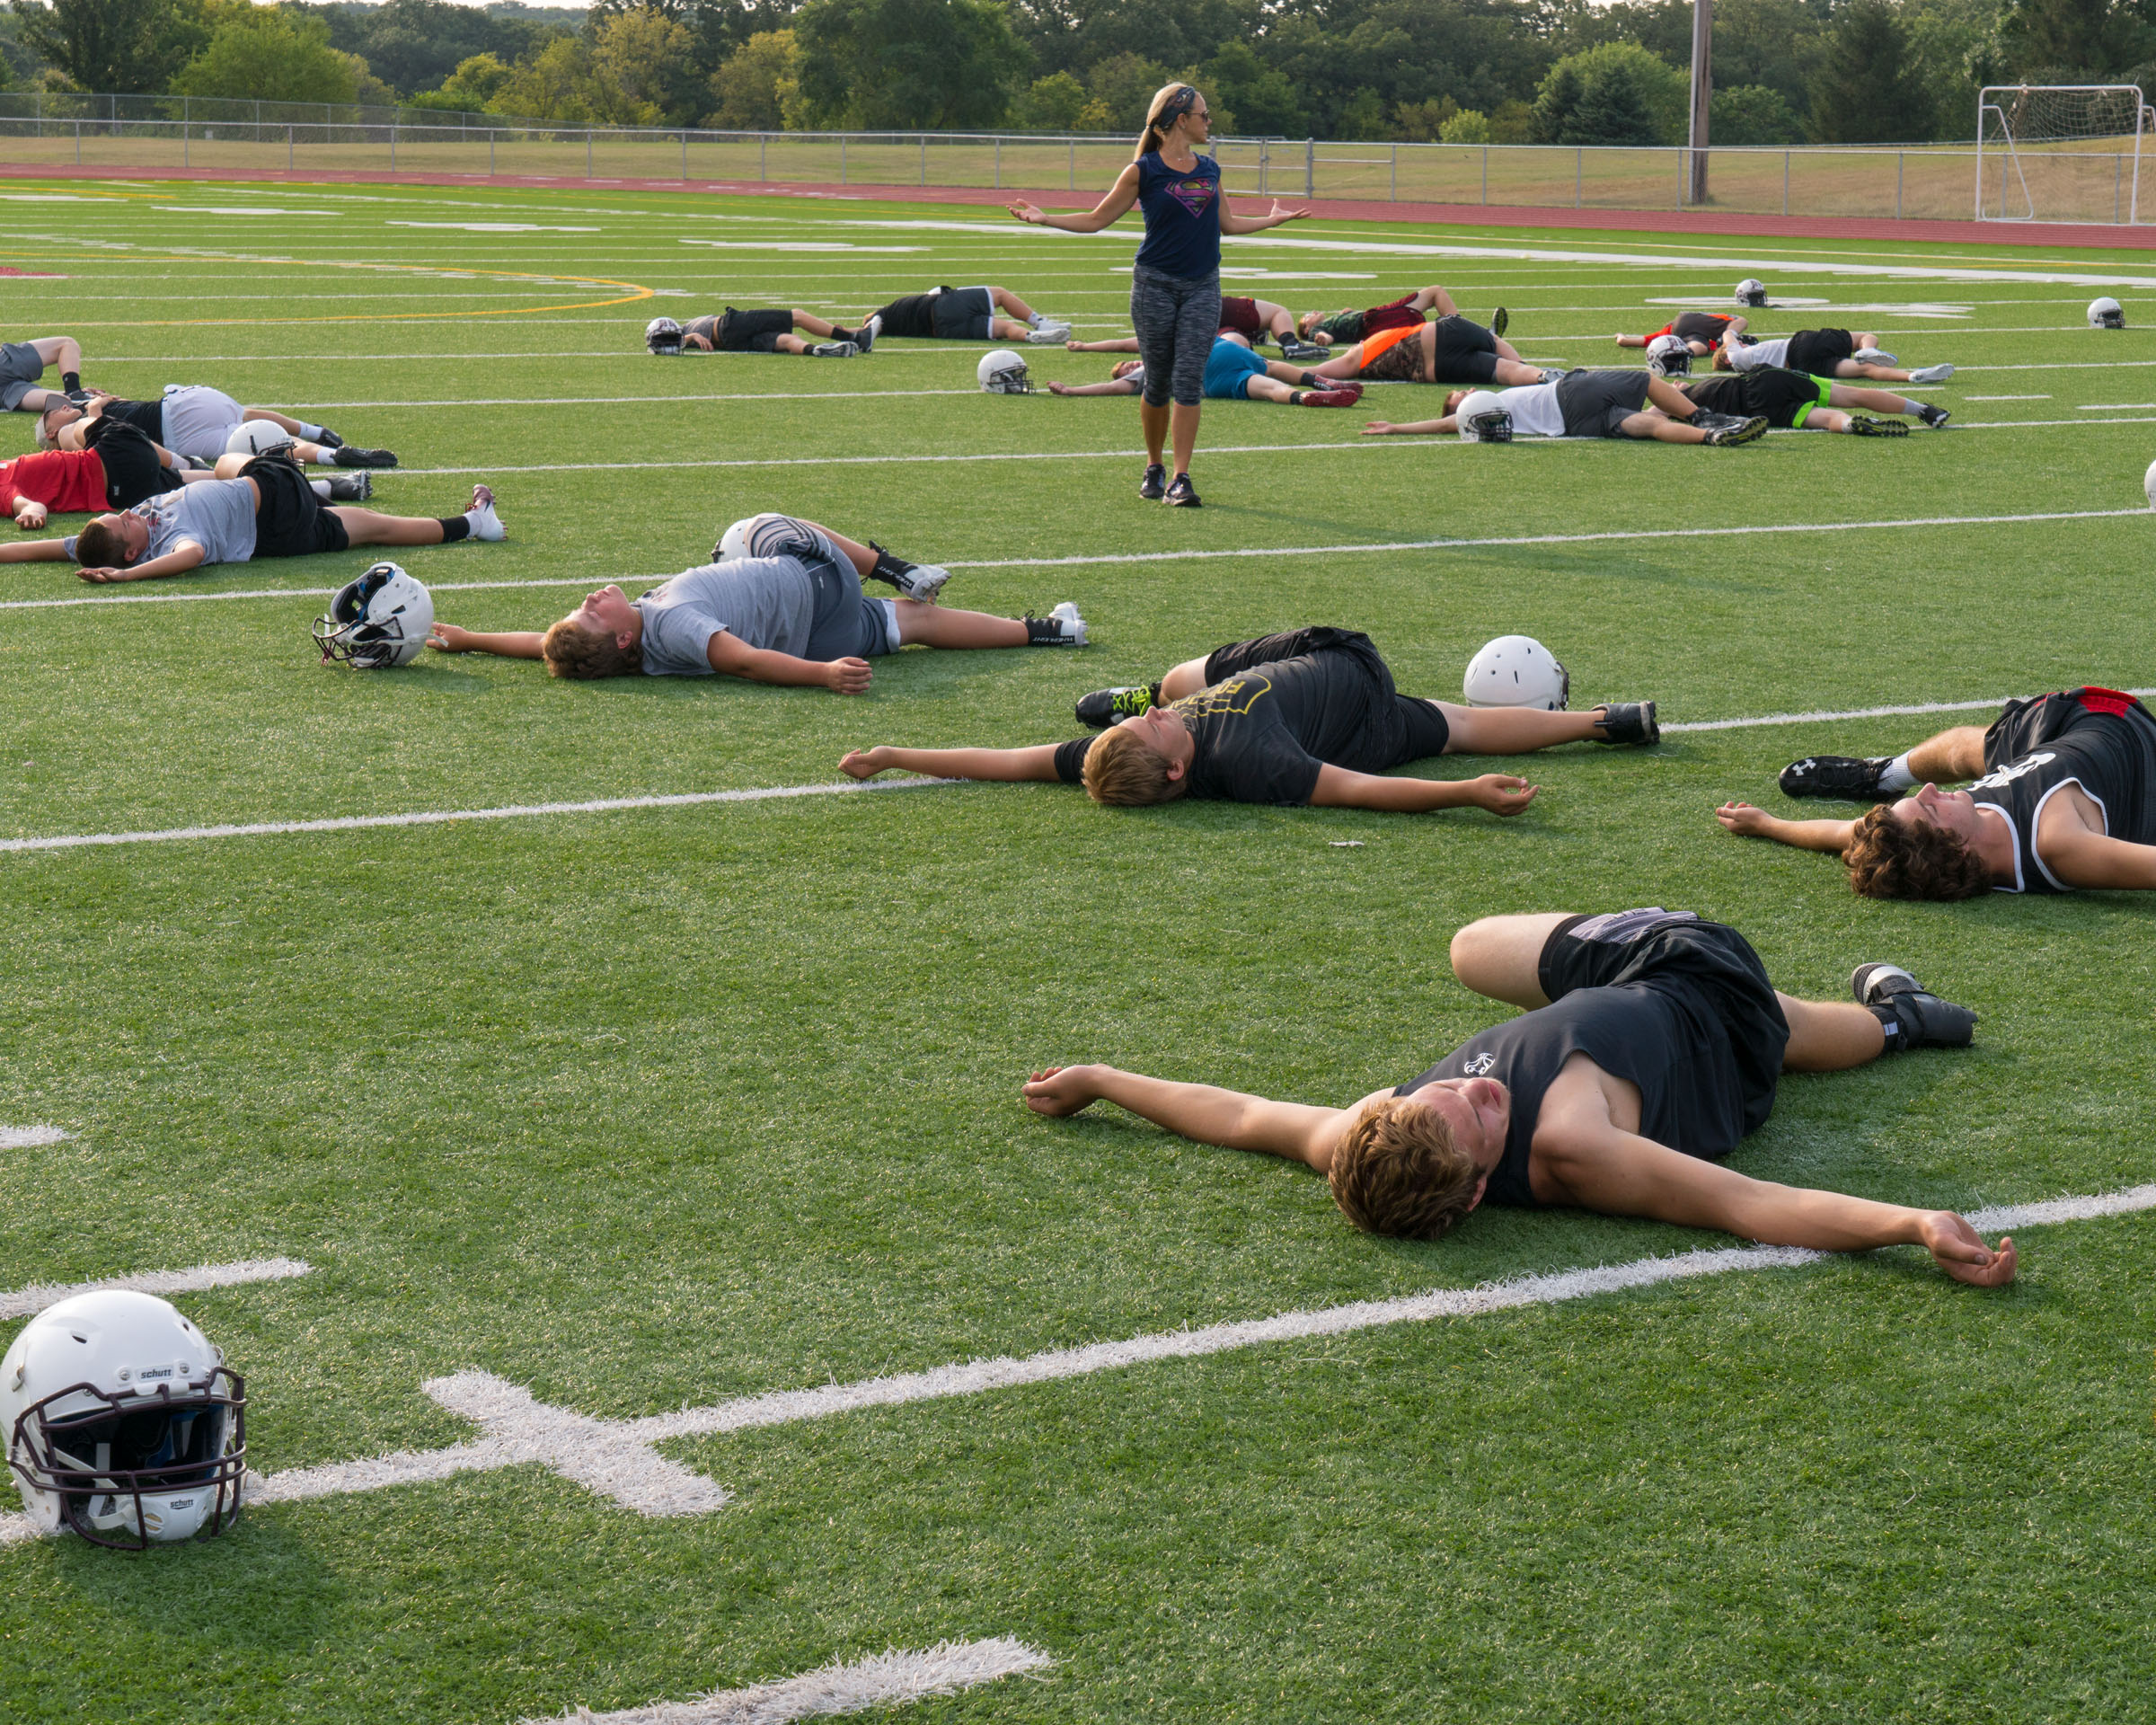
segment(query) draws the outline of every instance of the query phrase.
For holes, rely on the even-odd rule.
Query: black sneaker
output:
[[[1930,993],[1905,969],[1887,963],[1873,962],[1859,966],[1851,978],[1851,993],[1860,1004],[1892,1017],[1882,1019],[1887,1036],[1887,1053],[1921,1048],[1963,1048],[1970,1045],[1978,1016],[1971,1010],[1946,1001]]]
[[[1196,508],[1201,506],[1201,500],[1187,473],[1179,473],[1166,490],[1163,500],[1168,506]]]
[[[349,446],[323,446],[332,447],[332,464],[340,468],[351,469],[392,469],[399,465],[399,457],[393,453],[386,450],[360,448]]]
[[[338,434],[324,426],[320,429],[316,436],[309,440],[323,447],[334,451],[344,447],[344,441]]]
[[[1881,789],[1881,776],[1892,762],[1892,757],[1862,758],[1823,756],[1804,757],[1787,765],[1777,779],[1783,794],[1794,798],[1816,798],[1878,802],[1895,800],[1896,794]]]
[[[1074,712],[1080,723],[1093,729],[1107,729],[1127,718],[1144,713],[1159,703],[1158,685],[1147,686],[1125,686],[1091,692],[1079,699]]]
[[[850,336],[861,353],[865,354],[871,351],[876,340],[881,332],[882,322],[879,314],[872,314]]]
[[[1602,744],[1651,746],[1658,743],[1660,735],[1657,717],[1657,703],[1651,700],[1639,703],[1609,703],[1602,704],[1603,719],[1597,721],[1603,734],[1593,739]]]
[[[1143,500],[1159,500],[1163,497],[1166,487],[1166,470],[1162,464],[1152,464],[1145,468],[1138,493]]]
[[[1910,428],[1900,420],[1889,420],[1874,419],[1860,415],[1851,415],[1851,429],[1853,434],[1864,437],[1898,438],[1910,436]]]
[[[1283,359],[1292,364],[1312,365],[1321,362],[1330,356],[1330,350],[1294,335],[1281,338],[1280,348]]]
[[[840,358],[855,357],[862,349],[852,341],[834,341],[811,346],[807,350],[807,357],[831,358]]]
[[[896,587],[903,597],[923,603],[932,603],[950,578],[949,571],[940,566],[916,565],[890,553],[871,540],[869,546],[878,556],[870,578],[885,581]]]
[[[364,471],[355,472],[340,472],[329,476],[324,482],[328,489],[330,500],[333,502],[355,502],[367,500],[372,494],[370,474]]]
[[[1501,339],[1506,333],[1509,323],[1509,314],[1507,307],[1499,305],[1493,312],[1489,327],[1493,335]]]
[[[96,396],[97,391],[84,385],[76,388],[62,392],[66,400],[77,407],[85,406]]]
[[[1934,404],[1927,404],[1918,407],[1918,417],[1928,429],[1937,430],[1945,429],[1951,417],[1950,411]]]
[[[1709,446],[1726,447],[1749,443],[1763,438],[1769,428],[1768,419],[1762,416],[1738,420],[1733,424],[1718,425],[1707,430],[1704,440]],[[1731,418],[1735,416],[1716,416],[1719,418]]]

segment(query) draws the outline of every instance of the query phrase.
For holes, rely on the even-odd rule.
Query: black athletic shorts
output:
[[[932,309],[938,296],[930,292],[902,296],[883,306],[874,314],[881,320],[880,331],[883,338],[927,338],[935,335]]]
[[[256,558],[292,556],[342,552],[349,548],[349,535],[341,520],[321,502],[301,468],[284,455],[270,454],[253,457],[241,470],[242,475],[255,480],[260,494],[257,518]]]
[[[1789,368],[1818,376],[1832,376],[1839,362],[1851,358],[1855,350],[1851,333],[1844,328],[1799,332],[1791,337],[1785,358]]]
[[[1356,662],[1370,682],[1367,739],[1352,770],[1379,773],[1444,753],[1449,739],[1449,722],[1434,701],[1399,694],[1388,667],[1366,633],[1330,626],[1312,626],[1224,645],[1207,656],[1203,674],[1208,687],[1249,668],[1321,652],[1337,652]]]
[[[1622,437],[1624,421],[1647,405],[1650,375],[1643,369],[1594,368],[1572,371],[1558,382],[1556,398],[1564,420],[1564,434],[1568,437]]]
[[[956,289],[944,286],[930,305],[934,335],[947,340],[985,341],[991,338],[994,311],[993,296],[987,287]]]
[[[107,506],[117,510],[125,510],[147,499],[180,489],[184,482],[179,473],[160,464],[155,443],[133,425],[102,415],[89,421],[84,434],[84,447],[96,452],[105,471]]]
[[[1764,416],[1774,428],[1788,429],[1801,425],[1811,410],[1822,404],[1829,385],[1810,375],[1782,367],[1762,367],[1749,372],[1720,374],[1680,385],[1690,398],[1703,409],[1745,418]]]
[[[1489,330],[1462,316],[1453,315],[1436,319],[1433,332],[1434,382],[1440,385],[1487,385],[1495,382],[1497,363],[1496,337]]]
[[[1727,1116],[1713,1122],[1713,1137],[1731,1145],[1765,1122],[1771,1111],[1790,1031],[1773,986],[1751,944],[1734,927],[1652,907],[1602,916],[1572,916],[1557,927],[1545,942],[1537,971],[1543,993],[1552,1003],[1577,989],[1640,985],[1674,1000],[1700,1045],[1680,1052],[1698,1071],[1687,1095],[1672,1103]]]
[[[790,309],[762,309],[742,310],[729,306],[721,315],[713,344],[715,351],[739,351],[775,352],[777,338],[793,332],[793,318]]]

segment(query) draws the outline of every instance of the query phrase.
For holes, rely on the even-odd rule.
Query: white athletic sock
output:
[[[1034,313],[1029,315],[1026,321],[1029,327],[1037,329],[1042,327],[1047,321],[1041,314]]]
[[[326,501],[331,498],[331,490],[329,481],[317,479],[309,481],[309,484],[317,496]]]
[[[312,464],[321,464],[334,465],[333,452],[316,444],[314,453],[310,459]]]
[[[1920,414],[1925,404],[1913,398],[1902,398],[1902,405],[1897,411],[1903,414],[1915,415]]]
[[[309,441],[321,441],[324,429],[321,426],[300,421],[298,437]]]
[[[1917,782],[1909,765],[1909,755],[1904,753],[1895,757],[1882,772],[1879,780],[1879,788],[1884,791],[1899,792],[1913,787]]]

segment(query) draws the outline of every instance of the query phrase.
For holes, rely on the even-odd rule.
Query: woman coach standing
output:
[[[1008,208],[1020,221],[1081,233],[1100,232],[1140,203],[1147,230],[1135,263],[1130,313],[1145,370],[1141,418],[1149,456],[1140,496],[1192,508],[1201,502],[1188,476],[1201,411],[1203,377],[1220,321],[1220,235],[1256,233],[1308,214],[1275,203],[1267,216],[1251,219],[1233,215],[1222,190],[1220,164],[1197,150],[1209,141],[1209,108],[1196,88],[1180,84],[1165,86],[1153,96],[1135,156],[1102,200],[1089,213],[1051,215],[1020,200]],[[1161,460],[1171,428],[1175,467],[1171,482]]]

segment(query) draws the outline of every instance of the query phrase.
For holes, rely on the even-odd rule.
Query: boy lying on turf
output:
[[[1733,332],[1713,353],[1716,370],[1746,371],[1763,367],[1782,367],[1824,377],[1926,385],[1942,383],[1953,377],[1955,367],[1948,363],[1913,370],[1900,368],[1895,355],[1879,350],[1876,334],[1837,329],[1802,331],[1783,338],[1757,339]]]
[[[249,458],[224,457],[217,476],[155,497],[126,511],[96,516],[74,536],[0,544],[0,562],[76,561],[81,579],[100,584],[174,577],[203,565],[344,551],[352,546],[419,546],[472,539],[499,540],[506,536],[488,486],[476,486],[467,512],[452,518],[401,518],[322,501],[298,465],[279,452]]]
[[[1768,428],[1764,417],[1738,418],[1698,405],[1673,383],[1644,370],[1626,368],[1584,368],[1568,372],[1558,382],[1497,390],[1454,390],[1446,396],[1443,418],[1401,424],[1379,420],[1366,423],[1364,435],[1484,433],[1480,421],[1491,415],[1500,422],[1502,433],[1492,440],[1507,441],[1514,435],[1556,438],[1617,437],[1692,444],[1733,445],[1756,440]]]
[[[1342,382],[1285,361],[1269,361],[1255,352],[1241,337],[1224,332],[1215,338],[1206,360],[1202,386],[1206,398],[1261,400],[1283,404],[1339,407],[1354,406],[1361,398],[1363,386],[1351,381]],[[1145,369],[1139,359],[1119,361],[1112,369],[1112,381],[1075,386],[1052,381],[1046,385],[1050,393],[1061,396],[1091,396],[1140,394]],[[1074,350],[1135,350],[1135,337],[1115,341],[1065,344]]]
[[[862,694],[872,680],[869,659],[912,644],[958,649],[1085,645],[1088,629],[1073,604],[1059,604],[1047,619],[1005,619],[934,605],[949,571],[908,562],[874,545],[852,541],[814,522],[767,513],[735,523],[723,534],[711,562],[672,576],[632,602],[617,585],[605,585],[544,632],[478,632],[437,621],[429,641],[436,650],[545,660],[551,676],[585,679],[638,675],[706,676],[715,673],[779,685],[821,686],[841,694]],[[888,581],[903,596],[895,600],[867,597],[861,588],[864,577]]]
[[[1869,419],[1863,412],[1913,415],[1931,429],[1943,429],[1951,416],[1948,410],[1886,391],[1838,383],[1786,367],[1764,367],[1733,374],[1719,374],[1676,385],[1699,406],[1733,417],[1763,417],[1771,427],[1879,437],[1906,436],[1910,429],[1897,420]]]
[[[85,448],[90,430],[102,419],[135,425],[152,439],[191,461],[213,464],[234,447],[234,435],[243,425],[262,425],[285,434],[295,460],[301,464],[365,469],[394,468],[398,459],[393,452],[350,447],[333,431],[266,408],[244,407],[227,394],[206,385],[173,385],[155,401],[135,402],[97,393],[81,405],[56,399],[40,416],[37,435],[40,448]],[[266,452],[268,442],[254,444],[246,453]]]
[[[976,780],[1082,783],[1096,802],[1145,807],[1187,795],[1242,801],[1413,812],[1471,805],[1507,817],[1527,807],[1536,788],[1511,775],[1491,774],[1461,782],[1383,776],[1395,766],[1445,753],[1516,754],[1577,740],[1642,745],[1659,741],[1654,703],[1609,704],[1579,713],[1523,708],[1473,708],[1400,695],[1385,664],[1366,634],[1330,627],[1312,627],[1228,645],[1174,668],[1155,686],[1097,691],[1077,705],[1081,722],[1111,728],[1096,737],[1015,749],[877,748],[847,755],[841,769],[858,780],[891,769]]]
[[[1653,907],[1586,917],[1553,914],[1490,916],[1457,932],[1450,946],[1454,973],[1471,990],[1527,1010],[1468,1040],[1420,1076],[1339,1109],[1298,1104],[1093,1066],[1047,1069],[1022,1086],[1027,1105],[1045,1115],[1065,1117],[1104,1099],[1197,1142],[1284,1156],[1325,1175],[1337,1205],[1357,1227],[1383,1235],[1440,1239],[1484,1200],[1520,1207],[1565,1206],[1722,1231],[1767,1243],[1849,1252],[1899,1243],[1922,1244],[1950,1278],[1984,1287],[2010,1282],[2018,1261],[2010,1237],[1992,1250],[1962,1216],[1751,1179],[1720,1163],[1770,1116],[1781,1071],[1837,1072],[1912,1048],[1967,1046],[1975,1015],[1925,992],[1905,970],[1866,963],[1851,978],[1855,1003],[1805,1001],[1775,991],[1752,947],[1731,927]]]
[[[1784,768],[1779,782],[1786,795],[1877,802],[1859,819],[1790,821],[1742,802],[1726,803],[1716,814],[1727,831],[1842,855],[1855,892],[1875,898],[1958,900],[1993,891],[2059,893],[2077,889],[2156,888],[2156,720],[2137,698],[2116,690],[2088,687],[2010,702],[1987,730],[1968,726],[1948,729],[1896,757],[1807,756]],[[1941,792],[1933,781],[1975,780],[1966,791]]]

